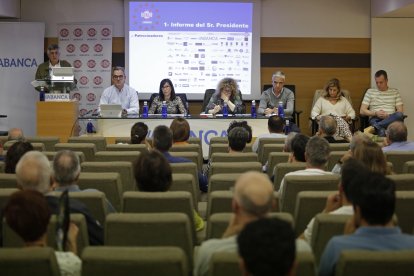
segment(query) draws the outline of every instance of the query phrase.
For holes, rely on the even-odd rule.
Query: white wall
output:
[[[19,18],[20,16],[20,1],[18,0],[1,0],[0,3],[0,18],[4,17],[7,18]]]
[[[413,76],[414,44],[414,18],[374,18],[372,21],[372,50],[371,59],[372,76],[376,70],[383,69],[387,71],[389,79],[389,86],[399,88],[404,104],[404,112],[408,117],[405,122],[409,130],[409,139],[414,141],[414,110],[412,106],[414,102],[414,97],[412,80]],[[373,77],[372,78],[372,85],[375,85]]]
[[[262,20],[261,25],[262,29],[261,36],[268,37],[370,37],[370,0],[262,0]],[[114,37],[124,37],[124,25],[123,0],[35,0],[21,0],[23,21],[46,21],[46,37],[57,37],[56,24],[63,22],[113,22]]]

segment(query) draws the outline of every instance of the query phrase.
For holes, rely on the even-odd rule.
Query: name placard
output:
[[[70,101],[70,95],[68,94],[45,94],[45,101],[50,102],[66,102]]]

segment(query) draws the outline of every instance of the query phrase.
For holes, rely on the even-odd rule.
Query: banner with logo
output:
[[[6,131],[10,128],[17,127],[22,128],[26,136],[31,136],[36,135],[36,102],[39,98],[38,92],[32,87],[31,82],[34,80],[37,66],[43,62],[45,27],[45,23],[31,22],[0,22],[0,35],[1,39],[0,48],[0,82],[1,86],[0,101],[0,115],[7,115],[7,118],[0,118],[0,131]]]
[[[97,110],[102,92],[107,87],[111,85],[112,31],[112,24],[80,23],[63,23],[58,25],[58,36],[60,49],[61,53],[60,58],[68,61],[74,66],[75,77],[78,81],[77,85],[78,91],[72,91],[70,96],[79,100],[80,115],[92,114]],[[86,126],[85,121],[81,120],[79,125],[80,129],[80,133],[84,133]]]

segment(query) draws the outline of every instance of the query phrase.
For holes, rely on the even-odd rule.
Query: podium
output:
[[[77,101],[70,101],[68,102],[37,102],[37,136],[58,136],[61,142],[67,142],[69,136],[78,136],[79,134],[78,118],[79,112],[78,108],[80,103]]]

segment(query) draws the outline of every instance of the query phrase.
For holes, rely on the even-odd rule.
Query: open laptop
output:
[[[122,114],[122,106],[119,104],[101,104],[100,107],[100,113],[101,117],[112,118],[120,118]]]
[[[74,68],[72,67],[52,67],[50,77],[51,77],[51,81],[66,82],[73,82],[74,80],[74,71],[73,73]]]

